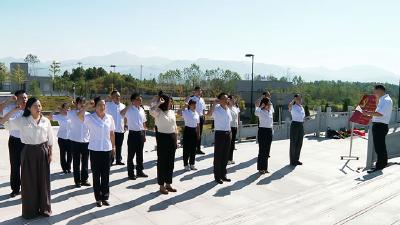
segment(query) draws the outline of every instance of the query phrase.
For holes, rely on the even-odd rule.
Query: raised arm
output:
[[[126,106],[123,110],[120,111],[120,115],[123,117],[125,117],[126,112],[128,111],[129,107],[131,107],[131,105]]]
[[[6,99],[1,102],[0,103],[0,111],[3,111],[6,106],[10,103],[14,101],[16,101],[17,97],[13,95],[13,96],[10,97]]]
[[[289,103],[288,108],[288,110],[291,111],[294,104],[295,104],[295,100],[294,99]]]
[[[215,109],[215,107],[219,102],[219,100],[217,99],[215,99],[213,105],[212,103],[210,110],[207,112],[207,116],[212,116],[213,113]]]
[[[5,123],[9,121],[9,120],[20,108],[20,106],[17,106],[14,108],[0,119],[0,124],[4,125]]]
[[[82,107],[81,108],[77,113],[77,115],[81,121],[84,121],[85,116],[85,112],[89,110],[89,109],[93,107],[91,106],[95,103],[92,101],[91,101],[87,103]]]
[[[159,113],[160,109],[159,110],[159,106],[165,102],[166,101],[162,98],[159,98],[157,102],[158,103],[152,104],[152,105],[150,109],[150,113],[153,117],[157,117]]]

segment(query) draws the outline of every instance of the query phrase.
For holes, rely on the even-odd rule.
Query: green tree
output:
[[[23,86],[25,82],[26,78],[25,72],[23,71],[19,65],[18,64],[14,70],[13,69],[12,76],[12,81],[18,85],[19,87],[19,89],[23,89]]]
[[[200,82],[203,78],[203,72],[201,71],[199,66],[195,64],[191,64],[191,66],[183,69],[183,73],[184,79],[187,85],[189,85],[192,90],[195,86],[200,84]]]
[[[52,95],[54,90],[62,91],[61,90],[62,83],[61,85],[60,81],[61,83],[61,79],[57,79],[59,75],[60,70],[61,71],[60,67],[60,63],[55,61],[53,61],[49,68],[50,76],[52,80],[52,84],[51,95]]]
[[[37,74],[36,68],[36,64],[40,63],[40,61],[38,57],[38,56],[32,54],[28,54],[25,58],[24,61],[30,65],[29,69],[30,71],[30,75],[32,76],[36,76]]]
[[[30,85],[29,92],[30,92],[32,96],[34,96],[38,97],[42,95],[42,93],[40,87],[39,81],[35,80],[33,80]]]
[[[0,83],[1,87],[0,89],[3,89],[3,84],[7,79],[8,81],[9,76],[9,73],[7,68],[4,63],[0,63]]]

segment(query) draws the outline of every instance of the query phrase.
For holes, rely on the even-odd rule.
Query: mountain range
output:
[[[159,74],[168,70],[182,69],[189,66],[193,63],[199,65],[202,70],[219,68],[223,69],[227,69],[238,72],[245,79],[247,79],[251,70],[251,66],[249,61],[213,60],[214,59],[201,58],[194,60],[173,60],[161,57],[140,57],[127,52],[117,52],[106,55],[100,56],[90,56],[79,59],[65,60],[60,62],[62,71],[71,69],[77,67],[79,62],[85,68],[94,66],[99,67],[101,66],[107,70],[114,70],[110,65],[116,65],[116,72],[130,74],[136,78],[140,78],[141,65],[143,65],[142,70],[143,78],[149,79],[157,77]],[[287,76],[293,77],[300,74],[305,81],[326,80],[358,81],[363,82],[385,82],[398,84],[400,75],[376,66],[366,65],[356,65],[334,70],[323,67],[315,67],[303,68],[262,63],[254,63],[254,73],[264,76],[273,75],[277,77]],[[51,61],[42,62],[37,65],[37,72],[39,76],[49,76],[48,69]],[[22,58],[5,57],[0,60],[8,66],[12,62],[23,62]]]

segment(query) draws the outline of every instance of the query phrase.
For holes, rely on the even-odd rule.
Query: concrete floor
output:
[[[198,171],[184,172],[182,160],[182,149],[177,149],[175,168],[174,185],[179,192],[163,196],[159,194],[156,182],[156,154],[154,150],[155,138],[149,137],[145,147],[145,172],[151,176],[147,179],[127,180],[126,166],[113,166],[110,181],[111,188],[110,207],[96,208],[92,187],[74,188],[72,174],[63,175],[59,166],[58,147],[54,148],[55,158],[51,166],[52,188],[52,202],[53,216],[28,221],[21,218],[20,196],[10,200],[8,148],[7,144],[8,134],[6,130],[0,130],[0,198],[0,224],[160,224],[164,225],[193,224],[361,224],[400,224],[400,167],[396,163],[396,159],[392,160],[391,166],[379,173],[368,175],[362,171],[365,161],[367,141],[358,137],[354,141],[354,155],[362,157],[357,161],[341,161],[339,156],[348,154],[349,140],[328,140],[323,138],[305,137],[301,158],[304,165],[295,168],[288,166],[288,156],[289,140],[273,141],[270,162],[270,174],[260,176],[256,170],[257,155],[258,147],[254,141],[237,144],[237,150],[234,154],[236,164],[229,166],[229,176],[233,182],[216,185],[213,180],[212,170],[213,148],[203,149],[208,154],[197,157]],[[126,159],[126,144],[124,143],[124,159]]]

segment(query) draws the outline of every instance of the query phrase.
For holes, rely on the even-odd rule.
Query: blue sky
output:
[[[9,56],[16,57],[23,57],[28,53],[37,54],[41,60],[60,60],[78,58],[94,55],[103,55],[118,51],[126,51],[139,56],[159,56],[174,59],[195,59],[199,58],[245,60],[244,54],[248,52],[255,53],[257,62],[304,67],[324,66],[330,68],[339,68],[352,65],[366,64],[378,66],[397,73],[400,71],[400,17],[399,13],[400,1],[396,0],[379,1],[375,0],[250,0],[246,1],[230,0],[142,0],[88,0],[84,1],[72,0],[0,0],[0,58]]]

